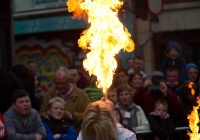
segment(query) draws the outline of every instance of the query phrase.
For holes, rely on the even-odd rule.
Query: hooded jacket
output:
[[[166,71],[168,67],[173,66],[178,68],[180,73],[179,79],[182,83],[183,80],[184,82],[186,78],[185,75],[185,70],[186,66],[185,61],[182,57],[182,51],[181,47],[178,42],[169,42],[169,43],[166,49],[165,48],[165,53],[164,60],[162,62],[160,70],[166,75]],[[169,50],[172,48],[176,48],[174,49],[178,50],[179,54],[179,56],[175,59],[174,60],[169,57]]]
[[[10,106],[10,109],[6,112],[3,115],[4,120],[6,125],[7,132],[7,136],[8,140],[36,140],[35,134],[40,134],[43,138],[45,140],[46,138],[46,134],[45,129],[42,122],[40,117],[37,111],[33,109],[30,110],[30,112],[26,118],[21,118]]]

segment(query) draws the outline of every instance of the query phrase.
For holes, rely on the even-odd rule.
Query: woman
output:
[[[76,140],[136,140],[136,135],[132,132],[128,130],[123,128],[123,126],[118,123],[117,123],[116,119],[114,115],[114,106],[112,102],[103,97],[101,100],[88,104],[83,117],[82,130],[82,131],[79,135],[78,139]]]
[[[117,108],[119,108],[121,113],[123,117],[122,122],[123,126],[127,126],[125,127],[130,128],[137,132],[138,131],[144,130],[148,130],[150,129],[148,121],[146,117],[142,108],[134,103],[132,100],[132,98],[131,89],[129,85],[125,83],[118,86],[117,89],[118,103],[114,106]]]
[[[64,115],[65,106],[65,102],[62,98],[58,97],[53,97],[49,102],[47,108],[48,116],[44,117],[43,119],[43,123],[46,130],[47,136],[47,140],[76,140],[78,135],[76,133],[72,126],[68,125],[68,123],[63,119]]]
[[[139,73],[131,73],[133,74],[129,75],[129,83],[131,87],[131,91],[133,96],[134,96],[134,94],[143,84],[143,79],[141,74]]]

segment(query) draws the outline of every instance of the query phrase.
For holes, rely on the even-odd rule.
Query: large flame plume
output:
[[[193,106],[193,110],[192,110],[191,114],[189,114],[187,118],[188,118],[189,122],[189,126],[192,132],[193,133],[188,132],[188,136],[189,135],[191,140],[200,140],[200,134],[198,133],[199,131],[199,125],[198,127],[199,121],[199,117],[198,110],[200,106],[200,99],[198,96],[196,99],[198,104],[197,106]],[[195,83],[191,82],[190,83],[188,86],[188,88],[192,89],[191,90],[191,94],[194,95],[195,93],[195,91],[192,86],[192,85]]]
[[[86,58],[83,62],[84,69],[88,71],[91,76],[93,74],[97,76],[97,86],[103,89],[103,92],[106,93],[107,88],[109,88],[112,83],[113,77],[114,72],[117,67],[117,63],[115,59],[115,55],[122,49],[126,50],[126,51],[130,52],[134,50],[134,43],[131,39],[131,35],[128,31],[119,20],[117,16],[119,10],[124,3],[117,0],[84,0],[86,1],[78,0],[70,0],[67,2],[68,10],[69,12],[73,12],[74,17],[78,17],[79,18],[83,17],[87,17],[88,23],[90,24],[90,28],[85,30],[78,41],[79,46],[84,50],[88,51]]]

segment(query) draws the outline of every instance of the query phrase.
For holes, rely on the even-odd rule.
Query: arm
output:
[[[77,139],[78,136],[72,126],[68,126],[68,129],[66,135],[61,134],[59,140],[73,140]]]
[[[48,125],[44,122],[43,124],[45,128],[46,132],[46,139],[49,140],[58,140],[54,138],[52,133]]]
[[[40,117],[39,115],[39,113],[34,121],[35,127],[35,133],[41,135],[43,140],[47,139],[46,138],[46,132],[44,126]]]

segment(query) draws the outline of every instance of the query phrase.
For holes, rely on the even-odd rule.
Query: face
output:
[[[174,60],[175,59],[178,57],[179,53],[177,50],[178,49],[172,48],[169,50],[169,57]]]
[[[121,71],[122,72],[117,73],[116,78],[116,79],[119,85],[120,84],[127,83],[128,81],[128,77],[125,73]]]
[[[37,88],[39,83],[39,79],[38,81],[37,76],[34,76],[34,87]]]
[[[31,108],[31,102],[29,96],[25,96],[25,97],[18,98],[13,104],[12,102],[12,107],[17,114],[22,117],[26,117],[29,113]]]
[[[28,65],[28,69],[32,72],[34,72],[36,68],[35,63],[31,63]]]
[[[127,61],[126,68],[129,69],[133,68],[134,62],[134,60],[132,59],[128,59]]]
[[[156,107],[156,109],[154,109],[154,113],[158,116],[160,116],[162,120],[166,115],[167,113],[167,107],[161,104],[158,104]]]
[[[117,122],[120,122],[120,117],[119,112],[115,110],[115,114]]]
[[[54,77],[54,81],[56,88],[57,91],[61,94],[66,94],[70,89],[70,81],[65,72],[63,71],[59,71],[55,73]]]
[[[141,59],[135,59],[134,62],[134,71],[136,72],[140,72],[143,68],[143,60]]]
[[[198,72],[196,68],[192,67],[191,68],[190,67],[188,71],[187,75],[188,73],[188,78],[193,81],[197,81],[196,80],[198,76]]]
[[[69,69],[71,77],[71,82],[77,84],[80,78],[79,74],[78,73],[77,69]]]
[[[53,117],[53,118],[57,120],[61,120],[64,116],[64,104],[60,102],[55,102],[51,105],[53,106],[49,109],[48,110],[48,114]]]
[[[112,101],[114,105],[117,103],[117,95],[116,91],[111,91],[109,92],[108,92],[107,96],[108,100]]]
[[[171,83],[176,82],[178,82],[178,77],[179,79],[178,72],[179,71],[167,71],[167,76],[166,74],[167,80],[167,81]]]
[[[143,84],[143,80],[141,76],[139,75],[135,75],[132,80],[130,84],[131,84],[132,87],[137,89],[138,88],[142,86]]]
[[[120,93],[119,94],[119,102],[123,105],[130,105],[132,100],[132,97],[130,92],[126,90],[127,91],[124,91]]]

